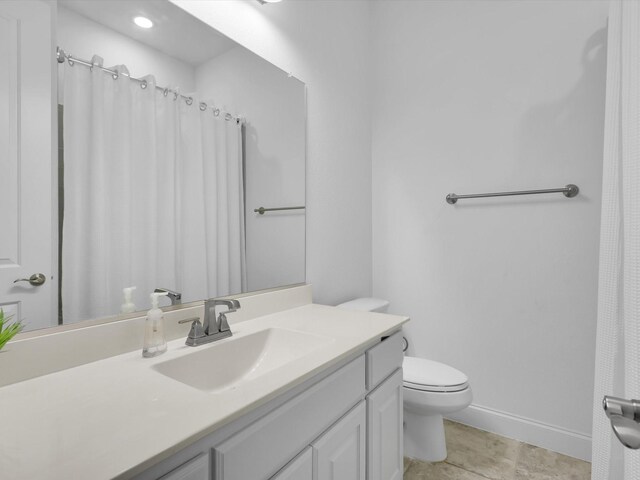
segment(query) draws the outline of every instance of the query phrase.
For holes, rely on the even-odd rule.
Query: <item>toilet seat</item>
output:
[[[403,362],[403,383],[404,387],[416,390],[431,392],[458,392],[464,390],[469,387],[468,378],[465,374],[454,368],[438,362],[426,359],[406,356]]]

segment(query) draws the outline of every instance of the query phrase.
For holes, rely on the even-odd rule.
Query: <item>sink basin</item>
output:
[[[213,393],[228,389],[261,376],[307,355],[316,350],[333,342],[331,337],[279,328],[271,328],[241,337],[235,337],[203,347],[193,347],[197,350],[184,356],[156,364],[152,368],[164,375],[205,392]]]

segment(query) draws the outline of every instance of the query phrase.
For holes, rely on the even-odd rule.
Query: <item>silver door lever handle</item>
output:
[[[45,275],[41,273],[31,275],[29,278],[16,279],[13,283],[24,282],[22,281],[30,283],[30,285],[35,286],[40,286],[44,284],[46,280],[46,279]]]
[[[640,449],[640,400],[630,400],[608,396],[603,397],[603,408],[610,421],[615,434],[622,444],[627,447],[633,449]]]

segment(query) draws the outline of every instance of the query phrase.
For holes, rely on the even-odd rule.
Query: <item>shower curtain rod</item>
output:
[[[94,64],[89,61],[77,58],[66,52],[59,45],[56,49],[56,56],[58,63],[63,64],[66,59],[72,67],[76,63],[92,68],[96,67],[109,74],[115,79],[120,75],[125,76],[139,83],[142,89],[146,89],[148,82],[144,79],[136,78],[126,73],[113,70]],[[211,109],[216,117],[223,113],[226,121],[235,120],[237,124],[245,123],[245,119],[240,116],[235,116],[218,108],[208,106],[205,102],[199,102],[199,109],[204,112],[207,108]],[[160,91],[166,96],[171,92],[174,96],[175,101],[178,97],[183,98],[188,106],[192,105],[194,101],[193,97],[188,97],[178,92],[167,87],[156,86],[155,88]]]

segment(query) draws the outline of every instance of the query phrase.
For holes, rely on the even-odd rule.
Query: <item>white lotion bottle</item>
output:
[[[121,313],[131,313],[136,311],[136,307],[132,300],[132,292],[137,288],[134,286],[132,287],[127,287],[123,289],[124,302],[121,306]]]
[[[145,329],[144,342],[142,354],[143,357],[154,357],[163,353],[167,350],[167,344],[164,332],[164,327],[163,312],[158,306],[158,298],[161,296],[166,296],[168,292],[155,292],[150,294],[151,304],[151,308],[147,313],[147,317],[145,323]]]

